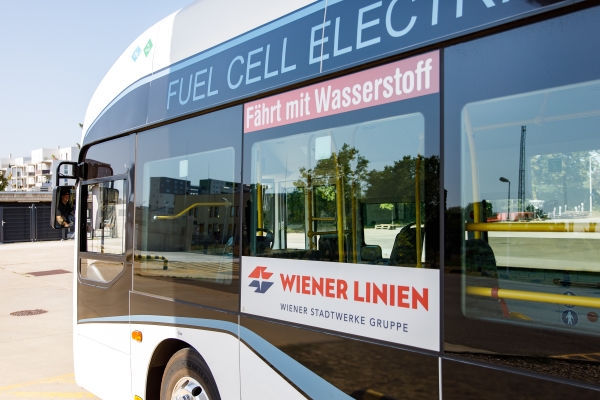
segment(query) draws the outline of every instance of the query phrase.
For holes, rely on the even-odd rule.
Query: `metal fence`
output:
[[[68,229],[53,230],[50,226],[51,205],[32,204],[29,206],[0,206],[0,243],[6,243],[53,240],[67,239]]]

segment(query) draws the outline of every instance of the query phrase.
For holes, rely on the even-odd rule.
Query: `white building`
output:
[[[56,148],[52,149],[45,148],[42,148],[31,151],[31,163],[35,164],[41,162],[45,160],[50,160],[54,158],[58,158],[58,150],[60,150]]]
[[[0,174],[7,177],[11,175],[10,167],[11,167],[16,164],[15,163],[15,159],[14,159],[11,154],[9,157],[5,158],[0,158]],[[9,180],[8,185],[5,190],[7,191],[11,191],[12,189],[11,180]]]
[[[14,165],[15,163],[15,159],[14,159],[11,154],[8,158],[4,158],[0,157],[0,169],[2,169],[6,168],[9,164]]]
[[[31,159],[30,157],[18,157],[14,159],[14,163],[7,167],[7,174],[11,176],[10,185],[12,191],[18,191],[27,190],[27,180],[28,176],[27,171],[27,164],[29,164]]]
[[[59,160],[76,161],[78,160],[79,152],[80,152],[79,148],[72,146],[74,147],[59,147],[58,152],[58,156]]]
[[[52,187],[56,184],[54,176],[56,169],[61,161],[78,161],[79,149],[76,147],[59,147],[52,149],[44,148],[36,149],[31,152],[31,157],[7,158],[0,158],[0,171],[7,175],[12,175],[6,191],[50,191]],[[74,184],[66,179],[60,182],[61,185]],[[64,165],[64,173],[70,172],[70,167]]]

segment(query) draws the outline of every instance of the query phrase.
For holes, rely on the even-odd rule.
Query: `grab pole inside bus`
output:
[[[481,208],[479,200],[479,193],[477,159],[474,139],[473,138],[473,131],[468,111],[465,107],[464,116],[464,120],[469,146],[470,152],[472,184],[473,202],[473,219],[474,223],[481,223]],[[481,231],[474,231],[474,239],[481,239]]]
[[[421,223],[420,181],[421,157],[419,153],[416,160],[415,173],[415,200],[416,222],[416,249],[417,253],[416,257],[417,263],[416,268],[422,268],[422,264]]]
[[[339,262],[344,262],[344,237],[343,214],[343,188],[342,179],[339,162],[339,159],[336,153],[333,153],[334,159],[336,178],[336,222],[338,241],[338,258]]]

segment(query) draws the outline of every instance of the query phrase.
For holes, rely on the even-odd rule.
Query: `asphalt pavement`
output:
[[[97,398],[75,384],[74,374],[72,340],[73,330],[73,292],[74,240],[62,241],[9,244],[0,244],[0,399],[28,399],[51,398],[70,399]],[[26,311],[18,316],[12,314]],[[46,312],[37,314],[39,309]]]

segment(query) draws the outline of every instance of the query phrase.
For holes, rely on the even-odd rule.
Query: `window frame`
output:
[[[131,189],[136,195],[136,201],[132,206],[132,217],[135,222],[141,212],[137,203],[143,195],[144,189],[151,182],[143,180],[145,164],[154,162],[230,149],[233,153],[233,182],[241,186],[243,168],[243,114],[241,106],[231,106],[214,112],[175,121],[136,134],[136,169],[134,175],[135,182]],[[161,290],[148,290],[134,271],[140,264],[140,259],[134,258],[143,251],[143,238],[145,227],[141,222],[138,227],[134,221],[133,225],[132,278],[133,291],[144,294],[189,303],[197,306],[217,309],[227,312],[239,312],[240,282],[239,271],[241,267],[241,256],[236,266],[232,261],[232,282],[223,284],[212,281],[197,286],[212,290],[208,285],[218,284],[214,289],[221,293],[236,295],[235,305],[221,304],[204,299],[177,296],[170,290],[177,285],[184,284],[183,280],[161,281]],[[168,154],[157,155],[145,148],[157,131],[164,138],[171,137],[180,139],[185,135],[193,135],[194,141],[183,154],[176,153],[182,149],[170,148]],[[216,206],[204,208],[208,217],[194,226],[207,235],[217,230],[220,224],[213,222]],[[202,135],[209,136],[210,129],[222,132],[215,141],[208,145],[202,141]],[[229,194],[233,200],[231,206],[239,208],[243,193],[239,190]],[[231,225],[241,226],[241,215],[227,216],[221,206],[219,213],[227,218],[231,218]],[[241,230],[232,232],[234,246],[241,254]],[[200,216],[201,208],[197,207],[193,213],[196,217]],[[200,132],[197,127],[203,127]],[[223,241],[224,248],[227,242]],[[192,148],[198,151],[191,151]]]

